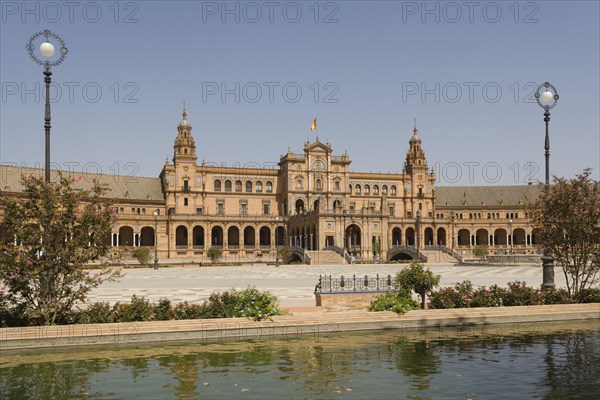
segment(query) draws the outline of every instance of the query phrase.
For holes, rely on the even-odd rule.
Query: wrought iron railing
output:
[[[387,276],[380,276],[377,273],[376,277],[369,277],[367,274],[362,277],[354,275],[351,277],[344,277],[343,275],[339,278],[332,278],[331,275],[320,275],[319,281],[315,287],[315,292],[320,293],[342,293],[365,292],[383,292],[396,290],[396,285],[395,278],[388,274]]]

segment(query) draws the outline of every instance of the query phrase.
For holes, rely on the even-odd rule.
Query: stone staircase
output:
[[[331,250],[322,250],[320,251],[307,251],[307,253],[310,257],[310,264],[331,265],[340,265],[344,263],[343,257],[336,252]]]
[[[439,250],[422,250],[421,253],[427,256],[427,263],[430,264],[442,263],[446,264],[450,263],[453,264],[459,262],[449,254],[443,251]]]

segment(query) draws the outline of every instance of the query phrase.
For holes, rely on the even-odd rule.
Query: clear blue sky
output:
[[[348,150],[354,171],[401,171],[415,117],[429,164],[438,169],[438,185],[513,184],[544,178],[544,134],[543,109],[526,99],[533,93],[533,83],[552,82],[561,97],[550,118],[551,174],[571,177],[588,167],[594,168],[593,178],[599,180],[600,158],[600,9],[598,1],[466,2],[343,1],[249,2],[156,1],[116,2],[111,0],[90,2],[1,2],[0,75],[2,86],[0,125],[0,162],[43,166],[43,96],[38,96],[43,84],[42,68],[29,59],[24,46],[32,34],[47,28],[63,36],[69,51],[64,63],[54,69],[53,80],[62,92],[52,106],[52,161],[62,168],[113,173],[158,176],[167,154],[170,158],[184,99],[200,159],[226,165],[276,162],[289,147],[299,153],[306,139],[315,137],[309,130],[313,117],[318,117],[318,137],[331,143],[336,155]]]

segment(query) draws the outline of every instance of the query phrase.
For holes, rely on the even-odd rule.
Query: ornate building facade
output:
[[[354,172],[350,170],[351,160],[348,154],[335,155],[331,145],[317,140],[305,144],[302,153],[294,153],[289,149],[280,159],[276,168],[249,168],[221,167],[198,162],[196,144],[184,109],[175,140],[172,162],[166,161],[158,178],[148,178],[83,174],[76,184],[84,187],[96,179],[110,186],[109,196],[119,215],[109,242],[115,252],[138,246],[157,246],[159,259],[205,260],[207,249],[213,246],[221,247],[225,261],[272,261],[283,246],[289,247],[297,258],[310,262],[328,252],[339,254],[339,260],[395,260],[419,257],[425,259],[439,252],[469,257],[476,246],[485,245],[491,253],[510,253],[529,254],[537,252],[538,238],[529,218],[527,204],[537,198],[537,186],[493,186],[435,187],[435,173],[429,169],[416,124],[410,137],[402,173],[392,174]],[[41,170],[2,166],[0,192],[4,195],[19,195],[22,191],[19,181],[22,174],[42,174]]]

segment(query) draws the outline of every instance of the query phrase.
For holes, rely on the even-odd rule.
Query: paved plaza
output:
[[[346,277],[370,275],[393,276],[407,264],[366,264],[364,265],[286,265],[277,268],[273,266],[201,267],[197,266],[161,268],[156,271],[150,268],[140,268],[124,269],[122,278],[116,282],[104,284],[91,293],[90,301],[129,301],[133,294],[155,301],[162,297],[168,298],[174,303],[186,300],[190,302],[198,302],[208,298],[211,292],[250,286],[269,291],[279,297],[284,307],[303,307],[314,306],[314,289],[321,274],[337,277],[342,275]],[[542,268],[531,266],[458,266],[450,264],[435,264],[426,266],[441,277],[440,286],[450,286],[467,279],[475,285],[487,285],[496,284],[504,287],[508,281],[523,280],[530,286],[540,286],[542,281]],[[554,273],[557,286],[565,286],[563,271],[557,268]]]

